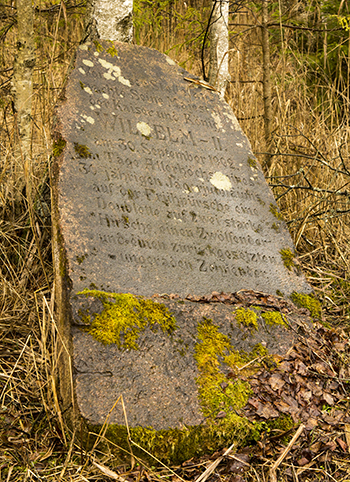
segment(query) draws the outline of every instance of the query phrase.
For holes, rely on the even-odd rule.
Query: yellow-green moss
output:
[[[142,331],[148,326],[153,330],[160,328],[163,332],[171,334],[176,328],[176,321],[165,305],[140,297],[136,297],[130,294],[109,293],[101,291],[87,289],[79,293],[88,297],[97,297],[102,303],[104,308],[101,314],[97,314],[86,331],[92,335],[95,339],[104,344],[109,344],[114,343],[120,348],[138,349],[137,339]],[[85,322],[92,321],[88,318]]]
[[[53,148],[52,152],[54,157],[59,157],[63,151],[66,145],[66,141],[62,138],[60,138],[53,143]]]
[[[109,48],[105,48],[96,40],[93,41],[96,51],[99,53],[105,52],[109,54],[109,55],[113,57],[118,55],[118,52],[113,42],[114,41],[108,40],[107,43],[108,41],[111,46]]]
[[[89,149],[86,145],[81,145],[77,143],[74,143],[74,149],[77,154],[82,158],[91,158],[91,153]]]
[[[111,47],[106,50],[107,53],[113,57],[114,57],[118,55],[118,51],[113,44]]]
[[[257,441],[260,437],[261,423],[252,423],[245,419],[235,416],[240,419],[238,425],[234,419],[229,421],[221,419],[212,424],[207,424],[170,429],[156,430],[149,427],[140,427],[130,428],[131,447],[135,456],[147,461],[153,465],[157,465],[157,461],[147,454],[152,454],[164,463],[169,464],[179,464],[193,457],[212,453],[235,442],[238,446]],[[112,424],[107,427],[105,437],[118,447],[122,447],[125,451],[129,452],[127,428],[121,425]],[[91,432],[96,433],[100,432],[101,426],[89,426]]]
[[[257,314],[253,311],[249,309],[242,308],[238,308],[234,313],[235,313],[236,320],[238,323],[247,327],[250,327],[252,331],[257,330],[258,330],[258,324],[257,322],[258,318]]]
[[[195,353],[194,357],[196,361],[199,374],[197,381],[199,396],[204,416],[215,417],[219,411],[225,411],[228,416],[233,415],[232,411],[234,406],[238,410],[246,404],[251,392],[249,384],[240,380],[231,381],[227,382],[226,376],[220,369],[220,363],[219,358],[223,359],[226,364],[229,360],[229,356],[233,351],[229,338],[225,335],[219,332],[217,326],[213,324],[212,320],[204,319],[204,321],[198,325],[198,341],[195,346]],[[224,392],[220,385],[223,383],[227,384]]]
[[[277,206],[272,203],[270,203],[270,209],[269,209],[272,214],[279,220],[283,221],[284,220],[283,216],[280,212]]]
[[[267,355],[267,350],[260,344],[256,345],[251,352],[247,353],[236,351],[231,344],[229,337],[219,331],[218,327],[209,319],[203,318],[202,322],[197,325],[197,341],[194,348],[194,356],[198,370],[197,384],[200,404],[205,420],[201,425],[157,430],[150,427],[138,427],[130,428],[130,436],[132,449],[135,455],[153,464],[157,464],[156,460],[147,454],[152,454],[164,463],[171,464],[178,464],[193,457],[209,454],[233,443],[238,447],[258,441],[261,433],[270,430],[270,422],[251,422],[245,417],[240,415],[240,411],[246,404],[252,392],[249,383],[241,378],[247,375],[248,368],[244,368],[248,361],[254,360],[258,357]],[[127,428],[122,425],[112,424],[107,427],[105,439],[110,440],[114,447],[122,447],[125,451],[129,452]],[[237,373],[237,377],[229,378],[224,373],[224,365],[232,371]],[[283,420],[279,426],[278,419],[271,422],[271,428],[282,430]],[[91,426],[90,431],[96,433],[100,432],[101,426]],[[250,365],[249,370],[258,368],[259,364],[255,362],[255,368]],[[103,293],[102,298],[111,294]],[[238,372],[237,367],[243,368]],[[91,293],[86,292],[90,297]]]
[[[285,320],[285,316],[279,312],[275,311],[271,311],[269,312],[265,312],[261,314],[262,317],[267,325],[278,325],[287,326],[287,324]]]
[[[257,167],[257,163],[256,159],[249,157],[247,161],[249,166],[256,169]]]
[[[321,303],[314,296],[300,293],[293,292],[291,296],[292,301],[298,306],[301,307],[306,308],[310,311],[310,315],[314,318],[319,319],[321,319]]]
[[[271,227],[273,229],[277,232],[280,232],[280,225],[279,225],[274,222],[273,223]]]
[[[284,266],[289,270],[290,270],[295,266],[294,259],[294,253],[288,248],[284,249],[281,249],[280,252]]]
[[[97,40],[94,40],[93,42],[95,46],[96,51],[99,53],[104,52],[105,49],[104,48]]]

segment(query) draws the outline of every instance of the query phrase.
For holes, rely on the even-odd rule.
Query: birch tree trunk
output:
[[[131,42],[133,38],[133,27],[132,20],[133,0],[88,0],[85,21],[85,26],[87,35],[86,40],[100,39],[103,40],[115,40],[123,42]]]
[[[271,147],[272,119],[272,104],[271,81],[270,56],[269,35],[267,26],[268,24],[268,0],[262,0],[262,42],[263,64],[263,91],[264,113],[264,125],[266,150],[265,161],[267,168],[270,168],[272,163],[272,158],[269,152]]]
[[[16,127],[19,137],[19,152],[16,154],[24,160],[24,167],[28,175],[30,170],[31,136],[32,120],[31,114],[32,106],[33,85],[32,76],[35,63],[34,35],[33,28],[33,11],[32,2],[27,0],[17,0],[17,55],[14,64],[12,82],[12,90],[16,115]]]
[[[225,93],[227,84],[230,80],[229,67],[229,57],[228,53],[229,47],[228,21],[229,11],[229,0],[213,0],[213,11],[211,19],[211,24],[209,33],[210,43],[209,70],[209,83],[217,89],[223,97]]]

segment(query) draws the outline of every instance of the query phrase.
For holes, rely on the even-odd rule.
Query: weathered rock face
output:
[[[272,194],[230,107],[213,91],[157,51],[132,45],[106,42],[101,45],[83,45],[78,52],[75,67],[68,81],[65,99],[58,109],[54,150],[56,157],[54,181],[54,247],[59,323],[64,341],[61,381],[63,397],[68,405],[71,401],[90,424],[102,424],[117,398],[123,393],[131,427],[176,428],[201,424],[205,417],[215,417],[224,401],[207,399],[214,396],[204,380],[212,363],[217,383],[237,364],[243,364],[266,348],[275,354],[286,351],[293,340],[283,322],[269,324],[259,315],[254,323],[238,321],[236,307],[216,302],[201,304],[196,299],[214,291],[230,293],[245,289],[276,293],[309,292],[310,288],[293,266],[293,245],[285,224],[281,219]],[[123,412],[116,407],[109,421],[124,424]],[[206,345],[205,333],[221,341],[215,346]],[[202,351],[210,351],[208,367]],[[163,293],[178,295],[166,298]],[[75,390],[70,391],[72,377]]]

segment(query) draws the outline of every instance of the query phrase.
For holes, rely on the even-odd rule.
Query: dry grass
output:
[[[154,472],[139,465],[131,471],[108,453],[85,454],[80,448],[79,433],[71,434],[64,425],[58,404],[55,384],[57,335],[52,314],[53,300],[50,236],[50,189],[48,185],[51,152],[50,131],[54,107],[61,92],[75,51],[83,32],[82,7],[78,0],[62,3],[39,0],[36,4],[35,31],[37,46],[33,108],[32,150],[30,170],[25,172],[22,159],[15,154],[18,141],[15,116],[12,107],[10,85],[16,43],[16,30],[14,12],[11,1],[3,2],[0,12],[0,88],[1,92],[0,107],[0,325],[1,329],[0,406],[0,481],[38,480],[59,481],[128,480],[137,481],[164,478],[180,479],[165,469]],[[267,175],[289,226],[299,254],[299,261],[323,302],[328,322],[348,328],[350,313],[348,302],[350,295],[349,264],[350,260],[349,184],[350,180],[348,110],[341,111],[340,102],[347,94],[320,79],[317,89],[307,84],[308,66],[300,58],[296,45],[296,36],[288,32],[272,57],[274,91],[273,106],[274,112],[273,163]],[[263,164],[266,147],[261,135],[263,128],[262,75],[260,37],[259,29],[234,25],[232,29],[230,58],[232,81],[229,87],[227,99],[239,119],[259,159]],[[182,2],[176,2],[177,9],[168,6],[141,10],[137,33],[140,42],[165,52],[194,73],[201,75],[200,43],[208,13],[208,1],[202,0],[200,9],[186,10]],[[316,469],[310,480],[337,480],[335,471],[325,464],[324,470]],[[266,472],[263,466],[255,466],[245,474],[246,480],[264,481]],[[235,17],[235,24],[253,24],[257,20],[246,7]],[[183,478],[193,479],[193,471],[183,469]],[[233,481],[233,475],[220,474],[219,479]],[[93,456],[98,455],[100,466],[93,464]],[[350,469],[339,460],[343,473]],[[104,467],[113,467],[114,473],[103,471]]]

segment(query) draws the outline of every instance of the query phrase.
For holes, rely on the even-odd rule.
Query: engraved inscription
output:
[[[155,74],[143,69],[136,71],[123,52],[129,46],[121,46],[117,58],[91,57],[92,66],[86,52],[79,55],[71,83],[79,93],[71,118],[74,132],[74,144],[70,151],[70,195],[76,202],[69,223],[86,225],[86,238],[83,244],[82,263],[74,267],[75,273],[80,270],[96,284],[108,268],[117,290],[142,291],[145,283],[150,293],[171,290],[175,279],[180,293],[186,293],[192,283],[203,293],[213,289],[231,290],[241,287],[263,287],[266,279],[274,279],[276,270],[280,270],[280,278],[285,271],[279,252],[285,245],[290,246],[290,238],[285,235],[286,243],[279,248],[282,233],[271,228],[276,219],[268,209],[274,201],[261,171],[256,165],[249,144],[230,109],[215,93],[184,81],[181,69],[166,62],[156,67]]]

